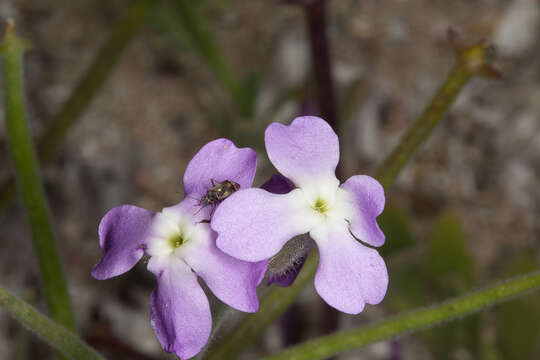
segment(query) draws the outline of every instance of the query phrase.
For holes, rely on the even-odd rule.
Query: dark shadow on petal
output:
[[[295,188],[294,184],[288,179],[280,174],[275,174],[262,185],[259,187],[262,189],[272,193],[279,194],[285,194],[289,192]]]

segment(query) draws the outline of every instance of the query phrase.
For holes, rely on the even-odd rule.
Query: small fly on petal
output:
[[[217,180],[211,179],[212,186],[199,200],[198,205],[202,207],[198,211],[207,206],[212,206],[212,213],[219,204],[235,192],[240,189],[240,185],[233,181],[227,180],[217,183]]]

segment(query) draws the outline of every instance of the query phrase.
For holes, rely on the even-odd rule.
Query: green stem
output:
[[[445,83],[437,93],[426,110],[414,124],[403,140],[411,142],[403,146],[401,142],[383,164],[377,173],[379,179],[387,189],[394,183],[397,175],[419,146],[427,138],[464,85],[475,75],[495,76],[499,74],[488,64],[491,60],[489,48],[484,42],[467,47],[456,43],[457,60],[456,64]],[[258,338],[263,333],[267,326],[284,313],[294,301],[302,289],[313,280],[316,269],[316,261],[311,258],[309,265],[304,268],[292,286],[286,289],[274,287],[262,302],[258,312],[253,315],[246,316],[234,329],[210,354],[210,359],[220,359],[231,358],[240,353]],[[398,153],[404,149],[408,153],[402,158]]]
[[[446,80],[421,114],[409,129],[398,144],[386,158],[376,172],[375,176],[386,190],[392,186],[401,170],[438,125],[465,85],[475,76],[482,76],[494,78],[500,77],[500,73],[490,65],[493,59],[493,48],[483,41],[470,46],[466,46],[458,41],[455,33],[450,32],[449,36],[456,53],[457,61]]]
[[[425,109],[415,122],[409,129],[397,146],[393,150],[378,169],[375,176],[387,190],[394,183],[397,176],[416,151],[425,141],[439,123],[462,89],[468,82],[471,78],[473,74],[466,70],[462,65],[458,63],[454,67],[441,87]]]
[[[134,0],[115,26],[105,43],[95,58],[87,72],[73,91],[71,95],[51,121],[44,133],[37,142],[39,160],[43,163],[50,161],[56,152],[67,132],[94,98],[105,82],[126,47],[143,24],[146,16],[158,2],[158,0]],[[12,177],[5,181],[0,188],[0,214],[16,199],[16,188],[15,179]]]
[[[64,356],[69,359],[80,360],[104,360],[104,358],[93,349],[87,345],[84,341],[75,334],[41,313],[34,307],[19,299],[4,288],[0,287],[0,306],[6,309],[10,314],[27,328],[39,336],[51,346],[57,350]]]
[[[26,118],[24,103],[23,72],[22,65],[23,43],[16,35],[13,22],[9,21],[2,44],[4,59],[2,68],[3,72],[6,113],[6,121],[8,144],[15,171],[17,181],[31,226],[35,249],[38,257],[46,298],[51,316],[60,323],[70,329],[75,329],[75,323],[61,262],[56,246],[51,219],[37,163],[36,155],[32,145]]]
[[[460,297],[451,299],[436,305],[425,308],[416,309],[406,314],[393,317],[359,329],[345,331],[306,342],[282,351],[277,354],[264,358],[264,360],[310,360],[323,359],[337,354],[396,336],[421,330],[466,316],[493,305],[540,289],[540,271],[531,273],[510,279],[482,290],[475,291]]]

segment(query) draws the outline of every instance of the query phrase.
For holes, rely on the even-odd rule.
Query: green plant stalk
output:
[[[453,41],[457,57],[456,64],[443,85],[431,101],[426,109],[415,122],[404,138],[389,155],[377,173],[377,177],[387,190],[395,181],[397,175],[404,165],[413,155],[415,151],[434,129],[437,124],[463,87],[473,76],[480,75],[496,77],[500,74],[490,66],[491,58],[490,48],[483,42],[470,46],[464,46]],[[275,287],[268,293],[267,298],[272,301],[263,300],[257,313],[248,316],[235,327],[233,331],[216,346],[210,353],[210,359],[230,358],[240,353],[259,337],[264,331],[267,326],[284,313],[294,301],[300,292],[314,277],[317,265],[313,263],[303,269],[295,283],[289,287],[288,291]],[[399,157],[399,151],[405,151],[407,156]],[[404,141],[409,143],[406,145],[402,145]],[[302,276],[302,281],[297,280]]]
[[[159,1],[155,0],[134,0],[119,20],[85,74],[68,99],[50,122],[42,136],[37,141],[38,156],[41,163],[49,162],[57,151],[67,132],[95,97],[107,79],[124,50],[144,23],[146,16]],[[12,176],[4,182],[0,188],[0,213],[4,212],[17,197],[15,180]]]
[[[458,62],[454,67],[441,87],[425,109],[410,128],[398,144],[377,170],[375,176],[386,190],[394,183],[396,178],[404,166],[413,156],[420,146],[434,130],[455,100],[462,89],[474,75]]]
[[[455,100],[462,89],[474,76],[480,76],[492,78],[501,78],[501,73],[491,65],[494,58],[494,50],[485,40],[469,46],[460,42],[456,33],[450,31],[448,35],[455,52],[457,61],[446,80],[421,114],[394,149],[377,170],[375,176],[381,183],[385,189],[389,188],[395,181],[400,171],[437,126]]]
[[[61,262],[55,241],[52,224],[37,163],[37,159],[31,141],[25,113],[22,60],[24,44],[16,35],[13,22],[9,21],[4,37],[2,48],[4,60],[2,65],[6,112],[6,131],[10,153],[15,170],[18,186],[23,197],[25,207],[31,226],[35,249],[39,260],[40,272],[43,282],[45,295],[51,316],[60,323],[70,329],[75,329],[75,323]]]
[[[403,315],[396,316],[359,329],[345,331],[315,339],[282,351],[277,354],[264,358],[264,360],[310,360],[323,359],[337,354],[396,336],[421,330],[466,316],[498,303],[512,299],[540,289],[540,270],[526,275],[519,276],[484,289],[475,291],[460,297],[454,298],[433,306],[417,309]]]
[[[0,306],[4,308],[16,319],[27,328],[41,338],[68,359],[81,360],[104,360],[104,358],[88,345],[80,338],[75,334],[41,313],[34,307],[13,295],[7,289],[0,287]]]
[[[187,0],[175,0],[177,11],[183,26],[190,39],[191,45],[200,53],[203,58],[212,69],[224,88],[231,94],[236,104],[241,110],[242,104],[242,89],[236,77],[230,67],[212,34],[204,18],[200,13],[193,1]]]
[[[212,360],[230,359],[235,358],[247,345],[258,339],[269,325],[292,304],[305,286],[311,282],[318,263],[318,257],[315,250],[307,259],[301,271],[293,284],[287,288],[276,287],[261,301],[260,308],[266,310],[261,312],[260,310],[256,313],[248,315],[239,323],[229,331],[229,335],[212,350],[207,359]]]

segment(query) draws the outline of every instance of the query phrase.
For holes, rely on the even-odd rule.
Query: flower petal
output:
[[[197,225],[196,235],[191,241],[193,242],[182,254],[183,260],[203,279],[214,294],[222,301],[233,308],[246,312],[253,312],[257,311],[259,305],[256,288],[264,276],[266,269],[266,261],[258,262],[247,262],[233,258],[218,249],[215,244],[216,233],[211,230],[209,224],[204,223]]]
[[[351,218],[347,219],[350,223],[350,229],[354,236],[363,242],[376,247],[384,245],[385,240],[385,236],[379,227],[376,220],[377,216],[381,214],[384,208],[385,202],[384,190],[381,184],[373,178],[366,175],[360,175],[351,177],[341,186],[350,196],[353,212]]]
[[[94,266],[91,273],[93,277],[99,280],[107,279],[122,274],[130,269],[140,260],[144,253],[144,244],[152,223],[155,213],[149,211],[132,205],[122,205],[109,210],[102,219],[99,225],[99,239],[103,254],[98,264]]]
[[[301,190],[297,189],[283,195],[273,194],[260,189],[252,188],[240,191],[232,195],[217,208],[211,222],[211,227],[218,233],[217,244],[218,248],[232,256],[245,261],[261,261],[269,258],[277,253],[286,242],[294,236],[308,232],[317,219],[312,216],[313,211],[309,212],[301,209],[305,202]]]
[[[207,206],[199,205],[199,201],[191,197],[185,197],[181,202],[175,205],[168,207],[163,208],[162,212],[170,216],[171,218],[182,219],[182,223],[188,221],[194,225],[206,219],[210,219],[210,214],[212,211],[212,206]]]
[[[339,160],[339,142],[337,136],[327,122],[320,118],[312,116],[296,117],[289,126],[278,123],[271,123],[265,131],[265,143],[269,159],[278,171],[299,187],[303,187],[308,184],[335,178],[335,169]]]
[[[150,299],[151,313],[151,323],[160,343],[166,352],[175,352],[181,359],[188,359],[199,353],[206,343],[211,331],[212,321],[209,303],[207,297],[197,281],[197,277],[183,261],[173,256],[165,257],[151,257],[147,268],[156,275],[158,280],[157,288],[152,292]]]
[[[315,287],[320,296],[331,306],[343,312],[351,314],[358,314],[363,310],[365,303],[376,304],[383,300],[388,284],[388,276],[385,262],[376,250],[365,246],[353,239],[345,224],[341,226],[335,226],[331,228],[319,226],[309,233],[318,245],[320,257],[315,279]]]
[[[259,187],[262,189],[275,194],[285,194],[289,192],[294,188],[294,184],[288,179],[280,174],[275,174],[262,185]]]
[[[184,175],[184,191],[186,197],[191,196],[198,199],[205,195],[212,186],[211,179],[219,183],[226,180],[230,180],[239,184],[241,189],[245,189],[251,187],[255,174],[257,163],[257,156],[255,151],[249,148],[237,148],[233,142],[227,139],[222,138],[210,142],[201,148],[201,149],[193,158],[188,165]]]

